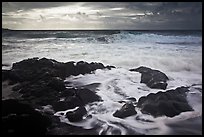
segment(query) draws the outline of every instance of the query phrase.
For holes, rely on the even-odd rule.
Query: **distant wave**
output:
[[[150,31],[146,32],[138,31],[12,31],[12,34],[10,31],[2,34],[2,55],[4,63],[10,63],[14,61],[35,55],[41,57],[48,57],[64,61],[71,60],[82,60],[91,61],[96,60],[103,63],[111,64],[122,67],[133,67],[143,65],[170,71],[196,71],[201,72],[202,66],[202,36],[197,34],[195,35],[193,31],[191,36],[190,34],[185,32],[158,32]]]
[[[158,44],[171,44],[169,45],[174,44],[184,45],[189,44],[201,44],[202,42],[203,41],[198,41],[196,42],[155,42]]]
[[[112,31],[114,32],[108,31],[57,31],[23,31],[17,32],[19,31],[15,31],[12,33],[8,32],[3,34],[4,39],[8,38],[10,42],[14,41],[15,42],[24,41],[26,42],[27,40],[32,41],[38,41],[57,40],[84,43],[102,43],[106,44],[111,43],[136,43],[134,42],[141,43],[146,43],[167,44],[177,44],[181,45],[190,44],[198,44],[202,43],[202,36],[197,35],[193,35],[185,34],[187,32],[183,32],[183,35],[179,34],[176,34],[179,32],[172,33],[171,35],[167,35],[165,31],[165,33],[151,32],[146,33],[148,32],[143,33],[139,31]],[[11,40],[10,37],[11,37],[13,38]]]

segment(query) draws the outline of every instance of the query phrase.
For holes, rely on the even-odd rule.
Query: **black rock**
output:
[[[137,111],[136,113],[135,108],[132,103],[127,103],[123,105],[121,109],[116,111],[113,115],[115,117],[121,118],[125,118],[129,116],[131,116],[137,114]]]
[[[83,74],[90,73],[91,72],[91,68],[89,64],[87,62],[81,61],[79,62],[77,62],[76,67],[77,70],[79,74]]]
[[[68,88],[59,93],[59,96],[62,97],[76,96],[76,90],[78,89],[72,88]]]
[[[101,63],[92,62],[90,63],[91,69],[92,71],[98,69],[104,69],[106,67]]]
[[[96,101],[101,101],[101,98],[94,92],[88,89],[78,89],[76,92],[76,96],[85,104]]]
[[[154,70],[150,68],[141,66],[141,67],[134,69],[130,69],[130,71],[134,71],[138,72],[142,74],[141,76],[141,80],[140,83],[145,83],[148,87],[156,89],[166,89],[167,85],[167,80],[169,80],[167,76],[165,74],[158,70]]]
[[[53,77],[50,79],[50,83],[49,81],[48,86],[55,90],[60,91],[62,91],[66,89],[65,86],[64,82],[61,78],[57,77]]]
[[[73,61],[69,61],[71,62],[66,62],[64,65],[64,66],[61,70],[60,72],[63,73],[64,72],[65,73],[64,76],[69,77],[67,76],[74,75],[75,76],[79,74],[76,69],[75,65],[73,64],[76,62]]]
[[[52,105],[55,111],[60,111],[74,108],[78,106],[83,106],[87,104],[88,103],[90,103],[96,101],[101,101],[101,98],[97,95],[96,94],[96,93],[90,90],[85,88],[83,89],[69,88],[71,89],[67,89],[59,93],[58,94],[58,98],[64,98],[64,100],[63,101],[59,101],[59,100],[52,103]]]
[[[8,80],[9,78],[9,76],[10,70],[2,70],[2,81]]]
[[[167,90],[166,92],[162,92],[160,91],[155,94],[154,93],[150,93],[149,95],[139,98],[137,106],[141,108],[141,112],[144,113],[150,114],[156,117],[164,115],[169,117],[173,117],[180,114],[181,112],[192,111],[194,110],[189,105],[186,99],[186,95],[185,93],[189,91],[187,87],[179,87],[174,90]]]
[[[39,112],[32,111],[33,108],[42,108],[42,106],[51,105],[54,111],[58,111],[70,109],[77,107],[81,107],[77,111],[70,114],[67,114],[71,122],[72,121],[77,121],[81,119],[84,114],[84,110],[82,108],[88,103],[96,101],[101,101],[101,98],[94,92],[96,85],[88,85],[87,84],[87,88],[93,89],[93,91],[86,88],[86,86],[83,87],[66,89],[64,79],[72,75],[77,76],[75,75],[91,73],[98,69],[102,69],[109,68],[100,63],[95,62],[89,63],[82,61],[76,63],[72,61],[73,62],[65,62],[67,63],[58,62],[52,59],[42,58],[31,58],[18,62],[14,63],[11,70],[2,70],[2,81],[9,80],[11,84],[18,83],[18,85],[14,85],[12,89],[16,92],[22,94],[21,99],[20,97],[21,102],[28,104],[32,107],[29,111],[28,107],[12,105],[14,104],[18,104],[16,101],[12,102],[11,99],[3,109],[3,118],[4,128],[3,130],[4,134],[21,132],[22,133],[30,132],[31,134],[35,131],[37,135],[40,131],[43,135],[46,131],[45,125],[37,118],[31,114],[31,110],[34,114],[39,113]],[[33,126],[28,125],[27,122],[28,120]],[[35,127],[38,124],[34,123],[37,122],[42,125]],[[46,113],[47,116],[51,114]],[[41,112],[45,114],[42,110]],[[44,120],[42,117],[42,122]],[[25,127],[23,130],[23,126]],[[31,128],[34,127],[34,129]]]
[[[12,88],[22,94],[22,98],[29,102],[33,105],[46,105],[53,104],[56,110],[58,110],[75,107],[79,105],[84,105],[87,103],[100,100],[100,98],[93,92],[87,89],[79,89],[75,90],[71,89],[74,92],[65,93],[66,88],[64,82],[65,78],[71,75],[76,75],[90,73],[98,69],[103,69],[106,67],[101,63],[94,63],[96,62],[89,63],[82,61],[79,62],[75,65],[73,61],[64,63],[56,61],[52,59],[42,58],[43,59],[35,58],[28,59],[18,62],[14,63],[12,69],[8,71],[3,71],[2,81],[8,79],[14,83],[18,82],[20,84]],[[63,98],[62,93],[67,95],[65,102],[59,102],[60,98]],[[61,107],[57,104],[63,104]],[[71,102],[73,101],[78,101],[75,103]],[[74,95],[68,95],[69,93]]]
[[[102,63],[95,63],[97,62],[88,63],[83,61],[77,62],[77,64],[75,66],[73,61],[64,63],[60,62],[57,62],[56,60],[44,58],[41,59],[37,58],[30,58],[32,59],[28,59],[18,62],[14,63],[12,67],[11,72],[9,72],[9,79],[19,82],[28,81],[38,80],[40,78],[44,77],[45,74],[51,77],[61,77],[59,78],[64,79],[67,77],[71,75],[75,75],[91,73],[91,72],[96,70],[97,69],[102,69],[106,68]],[[5,79],[5,77],[1,77],[4,79]],[[109,68],[108,66],[106,67]]]
[[[88,113],[87,112],[85,108],[86,107],[80,107],[75,110],[70,112],[68,112],[66,113],[66,117],[68,118],[70,122],[77,122],[82,120],[84,115]]]
[[[114,66],[109,66],[109,65],[105,67],[110,70],[113,68],[117,68]]]
[[[49,118],[36,111],[31,107],[27,104],[20,103],[19,101],[11,99],[8,100],[3,100],[2,103],[2,133],[5,135],[28,135],[32,134],[33,135],[45,135],[47,131],[47,127],[52,124]]]
[[[70,97],[65,97],[67,98],[63,101],[56,101],[52,103],[52,105],[55,111],[63,111],[68,109],[72,109],[78,106],[84,106],[85,104],[76,96],[68,96]]]
[[[79,75],[80,74],[84,74],[91,73],[91,72],[96,70],[99,69],[104,69],[105,67],[102,63],[98,63],[92,62],[90,64],[86,62],[82,61],[78,62],[77,61],[76,68],[76,69]]]
[[[98,128],[100,127],[96,127],[89,129],[85,129],[81,127],[72,125],[66,123],[60,122],[60,121],[59,117],[52,117],[53,124],[51,128],[50,126],[46,135],[98,135]]]
[[[4,66],[9,66],[9,64],[2,64],[2,68]]]

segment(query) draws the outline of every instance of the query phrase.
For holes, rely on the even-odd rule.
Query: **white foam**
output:
[[[75,109],[70,109],[63,111],[59,111],[54,114],[54,115],[59,117],[61,122],[63,122],[74,126],[83,127],[85,129],[91,129],[95,127],[96,124],[97,126],[98,121],[96,120],[97,118],[93,116],[90,118],[89,118],[85,116],[84,116],[82,121],[78,122],[71,122],[67,119],[69,118],[66,118],[66,114],[67,112],[71,112],[77,109],[78,107],[73,108]]]
[[[18,39],[13,39],[3,38],[3,45],[8,45],[12,47],[2,50],[2,63],[11,64],[26,58],[36,57],[45,57],[54,59],[60,61],[64,62],[71,61],[77,61],[84,60],[90,62],[95,61],[117,66],[118,67],[128,68],[137,67],[142,65],[147,66],[165,71],[191,71],[202,72],[202,37],[196,36],[167,36],[152,34],[142,34],[138,35],[122,32],[122,33],[110,35],[101,35],[95,36],[70,38],[36,38],[28,39],[24,38]],[[101,41],[96,41],[97,37],[102,37],[114,42],[104,43],[99,42]],[[187,44],[180,45],[175,42],[184,42]],[[86,40],[91,38],[95,40],[95,41]],[[174,44],[168,45],[168,43],[176,43]],[[198,44],[192,44],[192,42],[196,43]],[[158,42],[162,42],[159,45]]]
[[[153,118],[152,116],[141,113],[139,108],[135,108],[138,114],[124,119],[117,118],[112,115],[114,112],[122,107],[123,103],[119,103],[118,101],[124,100],[128,97],[134,97],[138,100],[141,96],[145,96],[151,93],[155,93],[159,91],[165,92],[164,90],[152,89],[148,88],[145,84],[140,83],[141,78],[141,74],[137,72],[130,72],[129,70],[122,68],[118,68],[110,70],[96,70],[94,74],[90,74],[74,76],[69,77],[65,80],[71,82],[72,86],[76,85],[80,86],[89,84],[94,83],[101,83],[99,87],[98,87],[96,91],[99,96],[103,99],[103,102],[97,102],[91,103],[86,106],[88,113],[95,117],[98,121],[103,121],[101,128],[100,133],[112,134],[112,130],[107,127],[110,127],[116,129],[120,129],[121,134],[127,134],[128,131],[124,127],[131,129],[137,133],[146,134],[166,134],[170,133],[171,128],[170,128],[165,124],[173,121],[175,122],[181,119],[185,114],[186,119],[191,118],[193,114],[197,116],[202,110],[202,104],[200,100],[202,96],[202,92],[196,96],[192,96],[192,92],[198,92],[192,89],[189,93],[188,98],[190,105],[196,110],[192,112],[186,112],[182,113],[178,116],[172,118],[164,117]],[[202,82],[202,78],[200,74],[195,74],[184,71],[182,72],[170,72],[166,74],[171,79],[168,81],[168,85],[167,89],[174,89],[180,86],[190,86],[194,83],[200,84]],[[134,118],[139,115],[141,118],[149,120],[154,122],[139,121]],[[198,84],[193,87],[200,87]],[[116,123],[122,123],[122,126]]]
[[[202,36],[165,36],[153,34],[145,34],[137,35],[123,32],[119,34],[90,36],[89,37],[67,38],[47,38],[29,39],[23,38],[17,41],[14,39],[4,39],[2,44],[9,47],[2,50],[2,63],[11,65],[12,63],[20,61],[27,58],[36,57],[42,58],[43,57],[54,59],[61,62],[73,61],[77,62],[83,60],[89,62],[100,62],[106,65],[114,65],[118,68],[109,70],[96,70],[94,74],[90,74],[74,76],[71,76],[65,80],[71,82],[72,86],[78,86],[96,83],[101,83],[95,92],[105,101],[90,103],[86,107],[88,114],[92,115],[92,118],[84,118],[82,122],[70,122],[65,116],[66,112],[70,110],[55,113],[55,115],[59,116],[61,121],[73,125],[82,127],[86,129],[93,128],[96,124],[101,127],[98,133],[113,134],[113,129],[120,130],[121,134],[127,134],[127,127],[130,129],[142,134],[168,134],[169,129],[165,124],[166,121],[177,121],[183,117],[189,118],[195,116],[202,115],[201,102],[202,93],[195,89],[196,86],[191,87],[191,91],[187,96],[189,103],[196,111],[190,112],[185,112],[173,118],[162,117],[156,118],[141,113],[140,109],[136,108],[138,114],[124,119],[115,118],[112,115],[116,110],[121,108],[122,104],[117,102],[127,98],[128,97],[134,97],[138,100],[142,96],[149,95],[147,94],[165,90],[150,89],[144,84],[140,83],[141,77],[140,73],[127,71],[129,69],[144,66],[159,70],[165,73],[169,78],[167,89],[174,89],[181,86],[190,86],[193,84],[202,84]],[[153,123],[135,120],[136,115],[145,119],[154,121],[152,122]],[[105,42],[97,40],[100,36],[105,38]]]

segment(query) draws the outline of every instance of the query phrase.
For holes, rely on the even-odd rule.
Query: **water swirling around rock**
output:
[[[197,118],[202,117],[201,107],[196,104],[201,103],[202,89],[199,85],[186,83],[190,86],[177,88],[178,86],[171,88],[175,80],[170,78],[166,81],[168,85],[166,90],[152,88],[141,82],[141,74],[137,72],[133,72],[123,68],[116,68],[112,66],[105,66],[100,63],[89,63],[81,61],[77,63],[71,62],[63,63],[51,59],[41,58],[43,59],[35,58],[21,61],[14,64],[11,70],[3,70],[2,81],[9,80],[11,85],[17,83],[21,83],[13,88],[14,92],[18,92],[23,95],[16,99],[23,103],[30,105],[37,111],[51,119],[52,125],[47,126],[47,134],[57,134],[64,129],[69,129],[73,128],[79,131],[78,133],[72,131],[76,134],[110,134],[114,135],[119,134],[148,134],[178,134],[182,132],[171,127],[179,122],[183,120],[187,124],[183,126],[183,132],[190,128],[188,120],[195,121],[194,124],[200,127],[200,123],[196,124]],[[193,130],[185,133],[189,134],[200,134],[200,132],[198,131]],[[161,103],[168,98],[169,102]],[[64,131],[63,134],[70,134]],[[8,129],[4,130],[8,133]]]

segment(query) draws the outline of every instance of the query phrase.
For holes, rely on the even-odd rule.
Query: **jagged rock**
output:
[[[104,69],[105,67],[102,63],[98,63],[92,62],[90,64],[86,62],[82,61],[78,62],[77,61],[76,68],[77,72],[80,74],[86,74],[91,72],[97,69]]]
[[[161,116],[164,115],[169,117],[173,117],[180,114],[181,112],[192,111],[194,110],[189,105],[186,99],[186,94],[184,93],[189,91],[187,87],[179,87],[174,90],[167,90],[166,92],[162,92],[160,91],[154,94],[155,93],[150,93],[149,95],[141,97],[138,101],[137,107],[140,107],[142,113],[147,113],[152,115],[155,117]]]
[[[31,135],[29,134],[36,135],[45,135],[47,130],[47,127],[52,124],[51,123],[50,119],[47,117],[34,110],[34,109],[27,104],[24,104],[17,101],[17,100],[10,99],[8,100],[3,100],[2,103],[2,133],[5,135]]]
[[[68,109],[72,109],[78,106],[82,106],[86,105],[82,102],[82,100],[76,96],[68,96],[70,97],[66,97],[64,101],[58,101],[60,100],[53,102],[53,103],[52,105],[55,111],[63,111]]]
[[[167,85],[167,83],[166,83],[168,79],[168,77],[162,72],[158,70],[154,70],[150,68],[141,66],[141,67],[134,69],[130,69],[130,71],[134,71],[138,72],[142,74],[141,76],[141,80],[140,83],[145,83],[148,87],[156,89],[166,89]]]
[[[91,73],[98,69],[103,69],[111,67],[106,67],[101,63],[97,63],[95,62],[89,63],[82,61],[76,63],[72,61],[64,63],[56,61],[52,59],[42,58],[31,58],[14,63],[11,70],[2,70],[2,81],[9,80],[11,84],[18,83],[18,85],[14,85],[11,89],[15,92],[21,94],[20,100],[24,103],[28,104],[34,108],[38,109],[48,105],[52,106],[53,112],[70,109],[77,107],[81,108],[72,114],[67,114],[71,122],[72,121],[76,121],[81,119],[82,117],[80,113],[84,112],[82,108],[88,103],[96,101],[101,101],[101,98],[94,92],[88,89],[79,87],[66,89],[64,81],[66,77],[73,75],[75,76],[80,74],[84,74]],[[31,134],[35,131],[37,135],[39,132],[44,134],[46,131],[44,127],[43,123],[39,126],[34,129],[29,129],[29,123],[28,126],[28,130],[25,125],[27,121],[24,121],[24,119],[28,119],[34,128],[37,124],[32,122],[38,122],[32,114],[28,114],[23,112],[23,114],[17,115],[6,116],[2,118],[4,125],[4,133],[15,133],[19,131],[23,133],[29,131]],[[19,121],[22,120],[22,125],[26,127],[24,132]],[[94,90],[93,85],[91,86],[87,86],[90,87]],[[6,113],[6,109],[3,109],[4,113]],[[51,117],[49,113],[45,113]],[[31,121],[35,119],[37,121]],[[15,108],[19,108],[18,106]]]
[[[94,92],[90,90],[86,89],[78,89],[76,92],[76,96],[80,99],[81,99],[84,104],[85,104],[96,101],[101,101],[101,98]]]
[[[52,103],[54,110],[59,111],[70,109],[74,108],[78,106],[83,106],[87,104],[88,103],[90,103],[96,101],[101,101],[101,98],[97,95],[96,94],[96,93],[90,90],[86,89],[82,89],[70,88],[65,90],[60,93],[59,92],[58,98],[60,98],[64,97],[64,99],[63,101],[59,101],[59,99],[56,103],[56,101]]]
[[[131,116],[137,114],[137,111],[136,113],[135,108],[132,103],[127,103],[123,105],[121,109],[116,111],[113,115],[115,117],[121,118],[125,118],[129,116]]]
[[[50,79],[50,83],[49,81],[48,86],[55,90],[60,91],[65,90],[66,89],[64,83],[64,82],[61,78],[57,77],[53,77]]]
[[[117,68],[114,66],[109,66],[109,65],[105,67],[110,70],[113,68]]]
[[[102,69],[107,68],[101,63],[97,63],[95,62],[89,63],[82,61],[79,62],[75,65],[73,61],[64,63],[56,61],[52,59],[42,58],[41,59],[37,58],[30,58],[32,59],[27,59],[13,64],[12,69],[8,71],[2,70],[3,74],[2,78],[3,80],[8,79],[14,82],[20,83],[12,88],[22,94],[22,98],[23,98],[28,102],[35,106],[38,105],[46,105],[53,104],[55,109],[55,110],[59,110],[72,107],[75,107],[79,105],[84,105],[87,103],[100,100],[96,94],[90,90],[86,89],[81,89],[73,90],[75,95],[71,95],[66,97],[65,101],[59,101],[61,97],[61,93],[65,94],[66,86],[65,88],[64,79],[71,75],[76,75],[90,73],[98,69]],[[77,101],[77,103],[73,103],[73,101]],[[61,107],[58,105],[61,104]]]
[[[44,58],[38,59],[40,58],[30,58],[32,59],[28,59],[18,62],[14,63],[10,72],[9,73],[9,78],[14,81],[19,82],[37,80],[46,74],[47,75],[53,77],[61,77],[59,78],[64,79],[67,77],[71,75],[75,75],[91,73],[91,72],[96,70],[97,69],[102,69],[109,68],[110,70],[110,66],[105,67],[102,63],[97,63],[95,62],[89,63],[82,61],[76,63],[76,65],[75,66],[73,61],[64,63],[60,62],[57,62],[56,60]]]
[[[2,70],[2,81],[4,81],[10,78],[9,77],[10,70]]]
[[[53,125],[51,127],[50,126],[46,135],[98,135],[98,131],[97,128],[99,127],[95,127],[90,129],[85,129],[81,127],[77,126],[75,126],[65,123],[59,121],[61,120],[57,117],[52,117]]]
[[[66,113],[66,117],[68,118],[70,122],[77,122],[82,120],[84,115],[88,112],[86,111],[85,107],[80,107],[76,109],[76,110],[69,112]]]

